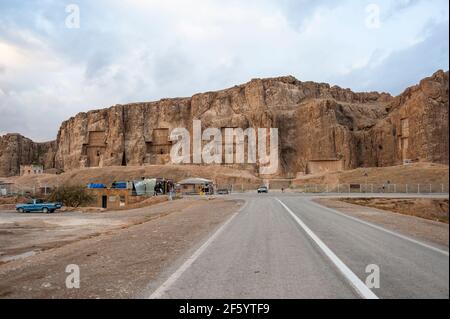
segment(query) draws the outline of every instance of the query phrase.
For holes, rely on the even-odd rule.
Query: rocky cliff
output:
[[[155,102],[127,104],[78,114],[62,123],[55,142],[39,144],[17,135],[0,136],[0,176],[17,174],[19,165],[38,161],[46,166],[68,170],[83,167],[121,165],[163,164],[168,161],[168,153],[170,149],[169,132],[175,127],[185,127],[192,131],[192,119],[202,120],[202,127],[224,128],[279,127],[280,165],[279,173],[284,176],[308,171],[308,163],[315,161],[332,162],[340,161],[345,169],[363,166],[387,166],[401,163],[405,160],[426,161],[448,164],[448,74],[438,70],[432,77],[422,80],[419,85],[410,88],[396,98],[384,93],[359,93],[326,84],[300,81],[291,76],[266,79],[255,79],[245,84],[220,91],[198,94],[188,98],[165,99]]]
[[[20,171],[20,165],[27,164],[42,164],[45,169],[55,168],[55,162],[54,160],[56,152],[56,141],[43,143],[36,143],[29,139],[24,137],[19,134],[7,134],[0,137],[0,176],[5,176],[18,175]]]
[[[382,119],[371,129],[360,134],[360,145],[361,159],[365,159],[360,164],[367,166],[387,166],[401,163],[403,159],[448,164],[449,160],[449,134],[448,117],[449,106],[448,102],[449,92],[449,77],[447,72],[438,71],[433,76],[424,79],[417,85],[407,89],[404,93],[396,97],[386,106],[389,110],[387,116]]]

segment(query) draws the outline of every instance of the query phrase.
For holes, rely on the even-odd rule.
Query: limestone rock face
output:
[[[449,108],[448,99],[449,81],[448,72],[437,71],[433,76],[424,79],[417,85],[407,89],[404,93],[394,99],[386,106],[390,111],[386,117],[382,119],[371,129],[360,135],[361,152],[359,165],[366,166],[384,166],[400,164],[405,160],[422,161],[449,164],[449,151],[448,112]]]
[[[202,120],[202,128],[265,128],[274,127],[279,129],[279,152],[280,164],[279,175],[292,176],[299,172],[306,172],[309,161],[341,161],[345,169],[363,166],[386,166],[398,164],[407,159],[448,164],[448,73],[438,72],[396,97],[383,93],[359,93],[322,83],[302,82],[291,76],[266,79],[255,79],[245,84],[219,91],[197,94],[189,98],[164,99],[156,102],[126,104],[78,114],[62,123],[55,142],[40,144],[17,135],[6,135],[0,138],[0,176],[18,174],[20,164],[28,164],[36,160],[45,166],[66,170],[87,167],[121,165],[163,164],[168,162],[171,143],[168,138],[172,128],[183,127],[192,132],[192,120]]]
[[[56,150],[56,142],[36,143],[29,139],[24,137],[19,134],[7,134],[0,137],[0,176],[5,176],[18,175],[20,171],[20,165],[27,164],[40,164],[44,166],[44,170],[55,167],[54,157]]]

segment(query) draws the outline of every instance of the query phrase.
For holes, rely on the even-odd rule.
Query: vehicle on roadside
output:
[[[261,186],[257,189],[257,193],[268,193],[268,187],[266,186]]]
[[[218,189],[217,192],[218,195],[228,195],[230,193],[228,189]]]
[[[42,200],[38,199],[34,199],[29,202],[24,204],[20,204],[16,205],[16,211],[17,211],[21,213],[34,212],[53,213],[58,209],[62,208],[62,203],[47,203]]]

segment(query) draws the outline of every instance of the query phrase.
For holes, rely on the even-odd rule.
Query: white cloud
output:
[[[380,8],[380,28],[372,29],[366,27],[366,6],[374,1],[345,0],[341,1],[273,0],[223,1],[189,0],[165,1],[161,0],[95,1],[79,0],[82,27],[76,30],[64,28],[65,12],[64,4],[51,1],[41,1],[31,4],[0,3],[0,131],[17,131],[38,140],[53,139],[61,121],[78,112],[119,103],[153,100],[165,97],[188,96],[198,92],[219,89],[241,83],[253,78],[291,74],[302,80],[328,81],[338,85],[371,90],[385,89],[398,94],[399,86],[416,81],[419,74],[434,72],[436,68],[448,68],[448,39],[437,26],[448,26],[448,3],[444,0],[376,1]],[[408,54],[408,65],[399,65],[394,68],[412,71],[392,73],[385,67],[395,61],[399,64],[404,63],[397,56],[403,53]],[[374,78],[374,74],[382,80],[384,74],[389,74],[389,87]],[[427,54],[434,59],[423,58]]]

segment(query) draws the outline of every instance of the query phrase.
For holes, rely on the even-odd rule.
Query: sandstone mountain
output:
[[[0,137],[0,176],[9,176],[18,175],[20,171],[20,165],[38,163],[43,164],[47,169],[55,167],[55,162],[54,162],[57,144],[56,141],[41,143],[37,143],[19,134],[7,134]]]
[[[192,120],[197,119],[202,120],[202,127],[228,128],[273,127],[279,128],[280,169],[277,175],[287,177],[302,173],[362,167],[378,167],[396,165],[408,160],[448,164],[448,72],[439,71],[396,97],[383,93],[355,93],[350,90],[322,83],[302,82],[290,76],[266,79],[255,79],[245,84],[219,91],[197,94],[189,98],[164,99],[156,102],[137,103],[113,106],[109,108],[78,114],[62,123],[55,142],[37,143],[17,134],[8,134],[0,137],[0,176],[17,175],[22,164],[41,163],[46,169],[55,168],[65,171],[85,167],[95,167],[125,165],[129,166],[168,163],[171,144],[168,137],[171,130],[177,127],[185,127],[192,131]],[[256,172],[256,165],[242,165],[242,167]]]

